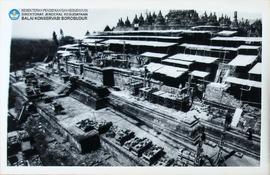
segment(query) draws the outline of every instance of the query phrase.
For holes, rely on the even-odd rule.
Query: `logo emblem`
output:
[[[15,9],[11,9],[13,10],[10,10],[9,15],[10,19],[13,20],[18,20],[20,16],[20,14],[19,10]]]

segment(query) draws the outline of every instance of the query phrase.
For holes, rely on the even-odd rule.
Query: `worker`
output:
[[[240,118],[238,124],[237,122],[237,127],[240,128],[243,133],[244,127],[244,123],[243,118]]]
[[[195,96],[194,92],[194,89],[192,88],[190,88],[190,94],[191,100],[191,104],[192,106],[194,99],[194,94]]]
[[[73,67],[73,71],[75,75],[77,72],[75,67]]]
[[[159,81],[159,89],[160,91],[163,85],[163,82]]]
[[[205,142],[206,138],[205,131],[205,126],[202,125],[200,129],[201,137],[201,141],[204,142]]]
[[[144,66],[145,74],[145,78],[148,72],[149,72],[147,66]]]
[[[248,138],[248,140],[252,140],[253,136],[253,130],[250,126],[247,130]]]
[[[230,125],[232,121],[232,117],[228,110],[226,111],[225,122],[225,129],[228,130],[230,129]]]

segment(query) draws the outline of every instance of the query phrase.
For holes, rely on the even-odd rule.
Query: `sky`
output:
[[[12,38],[33,38],[40,39],[42,38],[51,39],[54,30],[58,36],[61,28],[64,32],[64,36],[72,36],[78,39],[83,37],[87,30],[91,33],[94,31],[103,31],[107,24],[111,27],[116,26],[118,19],[122,17],[124,21],[128,17],[132,23],[135,14],[139,14],[142,13],[144,17],[147,12],[153,12],[153,10],[139,9],[123,9],[119,10],[115,9],[88,9],[88,20],[82,21],[36,21],[18,20],[12,22]],[[254,20],[262,17],[257,13],[238,12],[238,19],[242,19],[241,18]],[[232,18],[233,18],[233,11],[225,12],[219,12],[215,11],[218,17],[223,13]],[[163,15],[167,14],[169,10],[162,10]],[[200,16],[204,11],[202,10],[197,10]],[[155,10],[156,15],[159,10]],[[210,13],[211,11],[206,10],[207,13]]]

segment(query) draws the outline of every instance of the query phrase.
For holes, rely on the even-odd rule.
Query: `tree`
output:
[[[62,29],[60,29],[60,38],[59,42],[60,40],[59,44],[62,45],[63,45],[63,43],[64,33]]]
[[[56,46],[60,45],[59,44],[59,42],[55,31],[53,31],[53,40]]]
[[[64,37],[64,33],[62,29],[60,29],[60,34],[62,39]]]
[[[72,44],[76,43],[75,42],[75,41],[74,37],[70,36],[65,36],[62,38],[61,38],[60,42],[61,40],[61,45]]]

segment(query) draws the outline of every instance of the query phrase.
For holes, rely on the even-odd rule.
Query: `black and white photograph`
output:
[[[264,62],[262,45],[264,36],[263,29],[264,23],[262,11],[255,11],[214,9],[183,8],[176,6],[172,8],[153,8],[145,6],[136,9],[128,8],[93,8],[85,6],[84,8],[12,8],[7,16],[11,21],[11,30],[8,84],[7,114],[0,114],[7,122],[6,140],[1,141],[6,143],[5,158],[7,167],[145,167],[261,167],[262,139],[263,114],[262,109],[263,73],[262,69]]]

